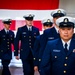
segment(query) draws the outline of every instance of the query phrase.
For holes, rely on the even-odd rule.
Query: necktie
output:
[[[64,48],[66,55],[68,51],[67,46],[68,46],[66,42],[65,44],[65,48]]]
[[[32,30],[29,26],[29,31],[33,31]]]
[[[9,34],[9,31],[7,31],[7,34]]]
[[[30,27],[28,31],[30,36],[31,36],[31,29]]]
[[[7,40],[9,37],[9,32],[8,29],[6,34]]]

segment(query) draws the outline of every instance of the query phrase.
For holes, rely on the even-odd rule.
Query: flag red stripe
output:
[[[11,30],[15,30],[16,21],[14,20],[12,20],[12,24],[10,28]]]
[[[36,10],[47,10],[54,9],[58,8],[59,4],[59,0],[0,0],[0,9],[15,9],[16,10],[17,9],[22,10],[23,9],[27,10],[31,9]]]
[[[41,21],[35,21],[33,22],[35,27],[39,28],[40,31],[42,31],[42,25]]]
[[[11,25],[10,30],[17,30],[18,27],[21,27],[25,25],[25,21],[23,20],[12,20],[12,24]],[[39,28],[40,31],[42,31],[42,26],[41,21],[37,20],[38,21],[33,21],[34,26],[38,28]],[[0,22],[0,30],[4,28],[2,21],[1,19]]]

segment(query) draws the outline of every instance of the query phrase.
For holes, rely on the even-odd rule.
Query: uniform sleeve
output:
[[[40,46],[40,36],[37,36],[35,42],[34,43],[33,52],[34,52],[33,56],[34,58],[33,57],[34,61],[34,66],[38,66],[38,58]]]
[[[1,31],[0,33],[0,45],[1,43]]]
[[[14,46],[14,43],[15,35],[13,31],[12,43]]]
[[[17,56],[18,56],[19,44],[19,42],[21,38],[21,29],[19,27],[18,30],[16,34],[16,36],[14,42],[14,47],[15,51],[14,49],[14,55]]]
[[[40,74],[43,75],[52,75],[50,74],[51,70],[50,72],[51,68],[51,48],[49,47],[51,47],[49,43],[50,42],[48,42],[45,49],[43,54],[41,63],[40,68]]]
[[[44,50],[46,46],[47,42],[47,34],[45,30],[42,36],[44,38],[40,39],[42,40],[42,50]]]
[[[40,35],[39,28],[37,31],[37,36]]]
[[[14,42],[15,36],[13,31],[12,34],[12,36],[11,40],[12,38],[11,43],[11,48],[13,52],[14,50]]]

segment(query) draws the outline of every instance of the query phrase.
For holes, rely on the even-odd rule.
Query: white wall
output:
[[[75,0],[59,0],[59,8],[61,8],[67,11],[67,15],[74,17],[75,17]]]

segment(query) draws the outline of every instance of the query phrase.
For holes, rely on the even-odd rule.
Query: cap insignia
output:
[[[29,17],[32,17],[31,13],[30,15],[29,13]]]
[[[48,19],[47,22],[50,22],[50,19]]]
[[[61,10],[58,10],[57,13],[61,13]]]
[[[68,22],[69,21],[67,17],[66,19],[65,17],[64,22]]]

